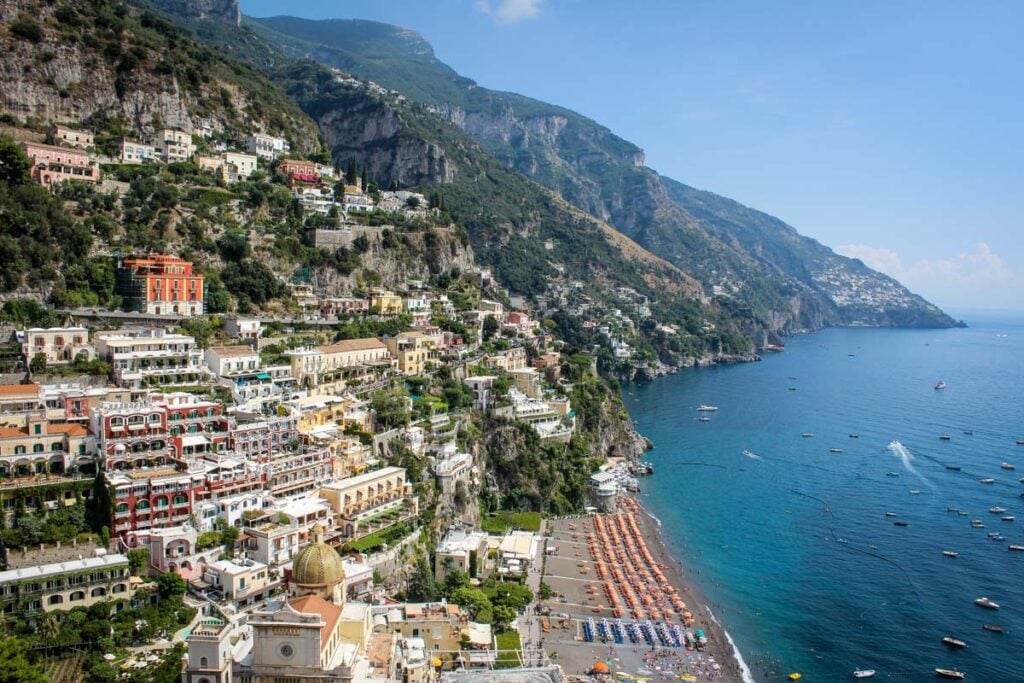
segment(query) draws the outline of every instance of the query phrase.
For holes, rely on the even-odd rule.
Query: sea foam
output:
[[[756,683],[752,673],[742,656],[741,652],[736,645],[728,631],[722,625],[712,611],[708,605],[703,605],[711,618],[721,629],[733,652],[733,656],[737,663],[744,683]]]

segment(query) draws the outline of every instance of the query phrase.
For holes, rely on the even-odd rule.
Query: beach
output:
[[[625,499],[618,514],[594,515],[554,520],[548,522],[549,552],[545,557],[543,579],[556,595],[550,602],[553,615],[567,615],[569,619],[549,617],[550,631],[542,635],[545,648],[570,676],[586,675],[607,665],[609,674],[623,674],[659,680],[688,680],[742,683],[745,679],[723,626],[713,617],[707,600],[687,576],[680,561],[667,549],[658,523],[634,499]],[[680,634],[702,632],[707,641],[698,647],[666,647],[661,643],[632,642],[627,638],[620,644],[594,636],[594,642],[585,642],[584,625],[588,620],[616,622],[616,607],[624,623],[647,621],[677,625]],[[625,570],[634,559],[639,570],[627,576]],[[606,551],[626,561],[609,560]]]

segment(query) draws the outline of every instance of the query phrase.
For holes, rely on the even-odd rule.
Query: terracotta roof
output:
[[[27,430],[23,428],[3,427],[0,430],[0,438],[19,437],[23,437],[28,435]]]
[[[39,385],[32,383],[33,384],[0,385],[0,397],[5,396],[38,395],[39,393]]]
[[[52,434],[55,433],[64,433],[70,436],[86,436],[88,433],[88,429],[83,425],[71,423],[59,423],[57,424],[50,424],[48,427],[48,432]]]
[[[357,351],[387,349],[386,345],[377,338],[365,338],[360,339],[343,340],[329,345],[317,347],[321,353],[340,353]]]
[[[288,604],[301,613],[319,615],[324,622],[324,626],[321,627],[321,651],[325,648],[329,642],[334,629],[341,616],[342,609],[318,596],[312,595],[289,599]]]

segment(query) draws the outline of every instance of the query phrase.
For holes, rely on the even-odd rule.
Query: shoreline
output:
[[[711,609],[711,602],[699,585],[692,572],[687,570],[681,559],[669,549],[659,518],[634,495],[631,499],[635,504],[638,512],[637,519],[651,552],[661,564],[669,567],[664,571],[669,583],[676,588],[687,603],[701,608],[694,613],[699,616],[698,625],[709,633],[709,651],[716,655],[716,659],[722,667],[722,676],[719,680],[731,683],[755,683],[754,675],[723,623]]]

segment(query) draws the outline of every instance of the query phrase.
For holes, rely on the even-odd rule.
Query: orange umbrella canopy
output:
[[[592,673],[599,674],[607,674],[611,672],[608,665],[603,662],[596,662],[592,668]]]

